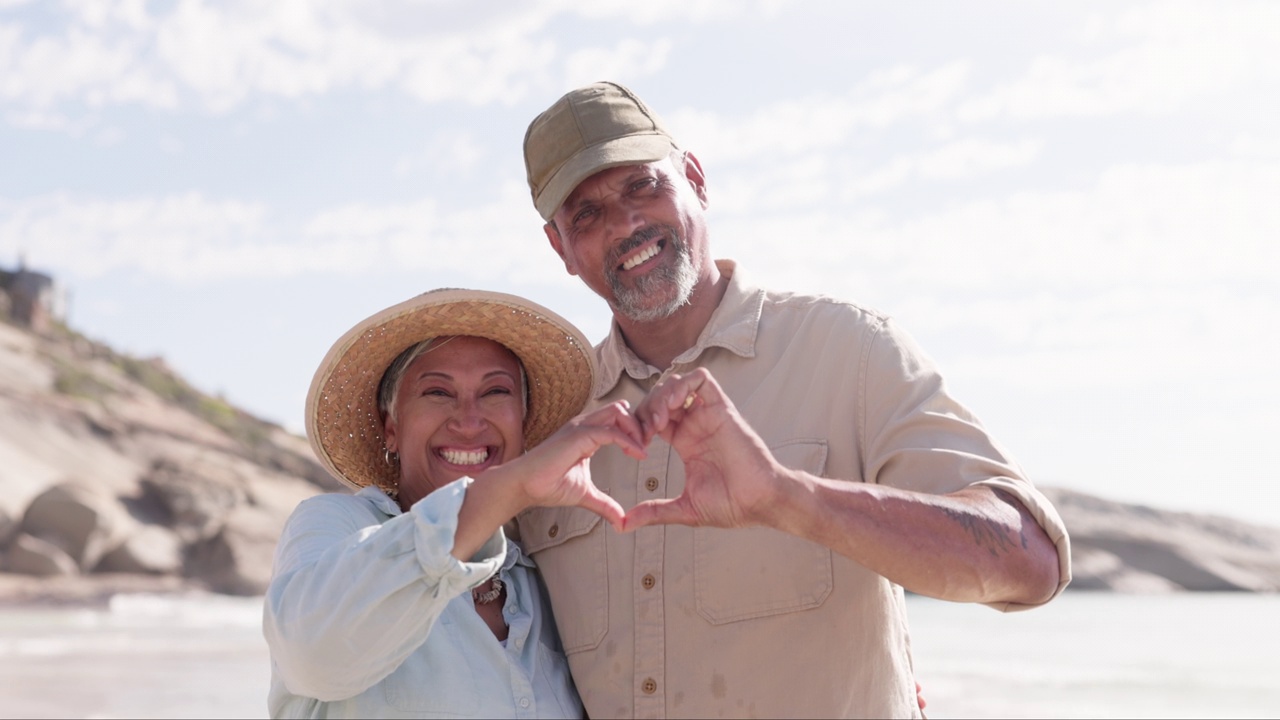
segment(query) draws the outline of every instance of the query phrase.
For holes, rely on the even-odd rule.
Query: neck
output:
[[[653,367],[664,370],[670,367],[674,359],[694,345],[717,308],[727,289],[729,277],[721,274],[714,262],[709,262],[710,272],[698,283],[689,299],[689,303],[681,307],[668,317],[649,322],[637,322],[615,313],[614,317],[629,348],[641,359]]]

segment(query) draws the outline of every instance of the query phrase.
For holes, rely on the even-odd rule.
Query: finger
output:
[[[702,397],[704,392],[713,390],[714,382],[708,372],[703,368],[699,368],[693,372],[680,378],[680,382],[672,390],[672,394],[669,399],[669,409],[674,412],[688,412],[698,405],[706,404],[706,398]]]
[[[676,499],[659,499],[642,502],[636,505],[629,510],[623,519],[622,531],[629,532],[647,526],[663,524],[673,524],[694,526],[698,524],[697,519],[686,507]]]
[[[619,402],[620,408],[619,412],[615,416],[614,425],[629,437],[639,446],[643,448],[646,444],[642,427],[640,422],[629,410],[629,404],[624,400]]]
[[[654,411],[663,386],[659,385],[643,398],[632,413],[641,427],[643,443],[647,445],[657,433],[658,429],[654,426]]]
[[[637,418],[630,412],[630,404],[624,399],[613,403],[592,414],[590,424],[614,428],[625,434],[631,440],[632,445],[620,444],[628,455],[635,457],[644,457],[643,449],[647,444],[641,424]]]
[[[703,383],[701,373],[696,373],[686,376],[672,374],[653,413],[664,418],[663,422],[655,423],[656,429],[660,432],[673,422],[681,420],[692,409],[699,398],[698,391]]]
[[[620,504],[612,497],[602,492],[596,486],[592,485],[586,489],[586,493],[578,504],[578,506],[593,512],[606,520],[620,533],[623,529],[625,514]]]
[[[614,426],[609,427],[596,427],[590,431],[591,438],[597,445],[596,449],[607,443],[613,444],[622,449],[625,454],[640,459],[647,457],[647,450],[633,434],[624,429]],[[594,454],[594,449],[590,454]]]
[[[666,429],[670,421],[673,398],[677,396],[682,385],[682,376],[678,374],[673,374],[653,388],[637,410],[636,414],[640,419],[648,436],[646,440],[651,440],[653,435],[659,434]]]
[[[620,400],[600,407],[593,411],[580,416],[577,420],[579,425],[610,425],[615,424],[619,416],[629,415],[629,403],[625,400]]]

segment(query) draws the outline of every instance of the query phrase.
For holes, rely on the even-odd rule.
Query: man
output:
[[[1068,537],[1056,512],[1007,454],[947,392],[933,364],[889,318],[857,305],[823,297],[759,289],[732,261],[712,259],[706,215],[708,187],[697,157],[678,148],[656,115],[627,88],[599,82],[570,92],[530,123],[524,147],[529,184],[549,241],[567,268],[610,304],[615,323],[599,348],[595,405],[627,400],[652,441],[642,461],[605,447],[590,463],[594,482],[627,508],[626,533],[612,533],[598,517],[577,508],[535,509],[520,518],[522,539],[542,570],[575,680],[591,716],[918,717],[903,590],[950,600],[981,602],[1006,610],[1044,604],[1063,589],[1070,577]],[[779,238],[781,250],[804,238]]]

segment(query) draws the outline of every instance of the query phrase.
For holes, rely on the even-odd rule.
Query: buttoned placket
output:
[[[663,717],[665,713],[665,594],[661,583],[666,529],[663,524],[637,529],[635,540],[635,559],[632,582],[635,636],[634,695],[636,717]],[[647,457],[640,461],[636,481],[642,489],[642,496],[662,497],[662,492],[650,493],[643,490],[646,479],[657,477],[660,489],[665,488],[668,463],[673,453],[670,445],[656,437],[648,449]]]
[[[632,584],[635,637],[635,654],[633,684],[635,715],[642,718],[664,718],[666,707],[665,638],[665,596],[662,571],[665,554],[666,527],[662,524],[636,530]],[[668,482],[670,463],[680,461],[667,441],[655,436],[647,450],[647,456],[638,463],[636,476],[637,496],[646,500],[668,497]],[[675,371],[669,367],[649,384],[649,390]]]
[[[523,670],[524,663],[519,662],[519,657],[528,652],[536,652],[536,648],[526,648],[532,628],[532,616],[529,610],[522,604],[515,583],[508,582],[508,591],[503,610],[504,618],[508,626],[508,635],[504,651],[509,657],[510,680],[512,692],[513,709],[517,718],[537,718],[538,712],[533,685],[533,679],[527,676]],[[535,666],[530,662],[529,667]]]

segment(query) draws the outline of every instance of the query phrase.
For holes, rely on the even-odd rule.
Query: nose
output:
[[[628,237],[638,229],[646,224],[639,207],[636,203],[628,202],[627,198],[620,194],[614,194],[607,202],[603,204],[604,220],[609,237],[624,238]]]
[[[469,398],[463,398],[457,405],[449,420],[450,428],[461,435],[466,436],[477,434],[486,428],[487,421],[477,400]]]

